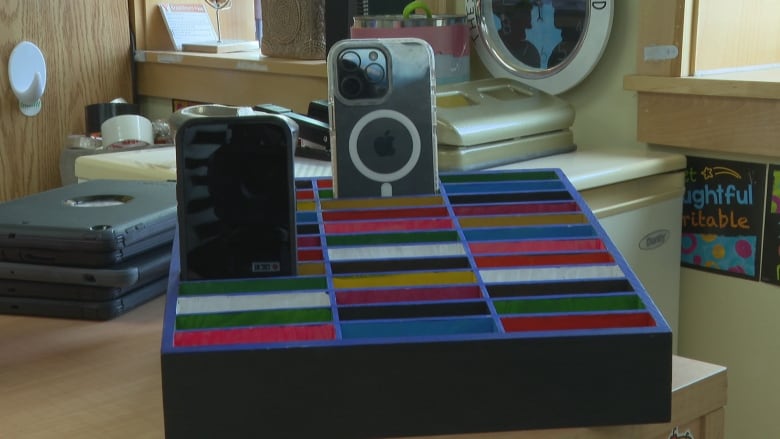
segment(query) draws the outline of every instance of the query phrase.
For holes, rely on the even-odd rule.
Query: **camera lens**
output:
[[[365,69],[366,76],[369,81],[373,83],[379,83],[384,79],[385,73],[384,67],[377,63],[373,63],[368,65]]]
[[[361,61],[360,57],[356,52],[352,51],[347,51],[341,54],[340,59],[341,68],[345,71],[354,71],[360,68]]]
[[[363,93],[364,85],[363,80],[359,77],[355,75],[350,75],[343,78],[340,83],[340,89],[342,94],[345,98],[350,99],[358,98]]]

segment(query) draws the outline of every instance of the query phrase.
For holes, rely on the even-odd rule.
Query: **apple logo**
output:
[[[394,139],[389,130],[386,130],[383,135],[376,137],[374,141],[374,147],[376,154],[380,157],[387,157],[391,156],[395,154]]]

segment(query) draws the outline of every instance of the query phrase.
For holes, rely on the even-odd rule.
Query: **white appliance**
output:
[[[580,150],[501,166],[493,169],[560,168],[581,194],[621,253],[632,268],[673,330],[673,351],[676,352],[679,308],[682,199],[685,190],[683,170],[686,164],[685,155],[657,151],[631,150]],[[174,147],[149,149],[78,157],[74,170],[78,179],[112,178],[176,180]],[[297,177],[311,177],[331,174],[330,162],[296,157],[295,172]]]

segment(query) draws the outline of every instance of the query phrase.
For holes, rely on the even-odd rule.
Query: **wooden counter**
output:
[[[327,98],[327,78],[325,60],[309,61],[267,57],[258,51],[217,54],[209,54],[169,51],[138,51],[135,56],[137,71],[138,93],[145,96],[186,100],[200,102],[247,106],[265,103],[272,103],[284,106],[305,114],[310,100]]]
[[[164,300],[158,299],[110,322],[92,322],[26,317],[0,316],[0,436],[25,439],[54,438],[131,438],[135,439],[164,437],[160,365],[160,341]],[[690,429],[695,439],[722,439],[726,398],[726,368],[679,357],[673,359],[673,418],[671,423],[597,428],[514,432],[439,437],[495,439],[565,438],[668,439],[675,426],[681,434]]]

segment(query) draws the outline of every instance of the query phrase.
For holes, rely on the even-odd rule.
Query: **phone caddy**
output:
[[[190,119],[179,127],[176,136],[177,186],[181,280],[283,276],[296,275],[295,192],[293,186],[293,149],[297,139],[297,125],[286,117],[275,115],[255,115],[243,117],[210,117]]]

